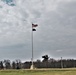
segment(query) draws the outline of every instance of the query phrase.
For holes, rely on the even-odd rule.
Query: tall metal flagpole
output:
[[[35,31],[37,30],[33,28],[39,26],[37,24],[33,24],[32,22],[32,62],[31,69],[34,69],[34,61],[33,63],[34,56],[33,45],[33,31]]]
[[[31,69],[35,68],[34,67],[33,62],[33,25],[32,28],[32,62]]]

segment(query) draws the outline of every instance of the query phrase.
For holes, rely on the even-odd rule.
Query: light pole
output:
[[[61,68],[63,68],[62,56],[61,59]]]

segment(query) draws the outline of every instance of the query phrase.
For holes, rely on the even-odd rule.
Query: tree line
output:
[[[48,55],[46,55],[42,56],[43,60],[42,61],[38,59],[39,60],[34,61],[34,66],[37,68],[73,68],[74,67],[75,69],[76,65],[76,60],[74,59],[62,59],[56,60],[53,58],[49,58]],[[0,61],[0,69],[29,69],[32,63],[31,61],[26,61],[23,63],[22,64],[21,60],[17,59],[17,60],[10,62],[12,61],[8,60]]]

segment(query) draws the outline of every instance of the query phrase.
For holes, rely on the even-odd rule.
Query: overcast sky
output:
[[[60,57],[67,58],[76,58],[76,0],[0,0],[0,60],[7,59],[13,60],[17,59],[26,60],[31,60],[32,43],[31,42],[31,24],[32,22],[36,24],[37,22],[38,26],[35,31],[34,34],[34,59],[41,59],[42,57],[42,55],[48,54],[50,58],[56,58],[60,59]]]

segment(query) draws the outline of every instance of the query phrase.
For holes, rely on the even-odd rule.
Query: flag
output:
[[[32,27],[37,27],[39,25],[35,24],[32,24]]]
[[[36,24],[32,24],[32,31],[36,31],[35,27],[39,26]]]
[[[36,29],[32,29],[32,31],[36,31]]]

